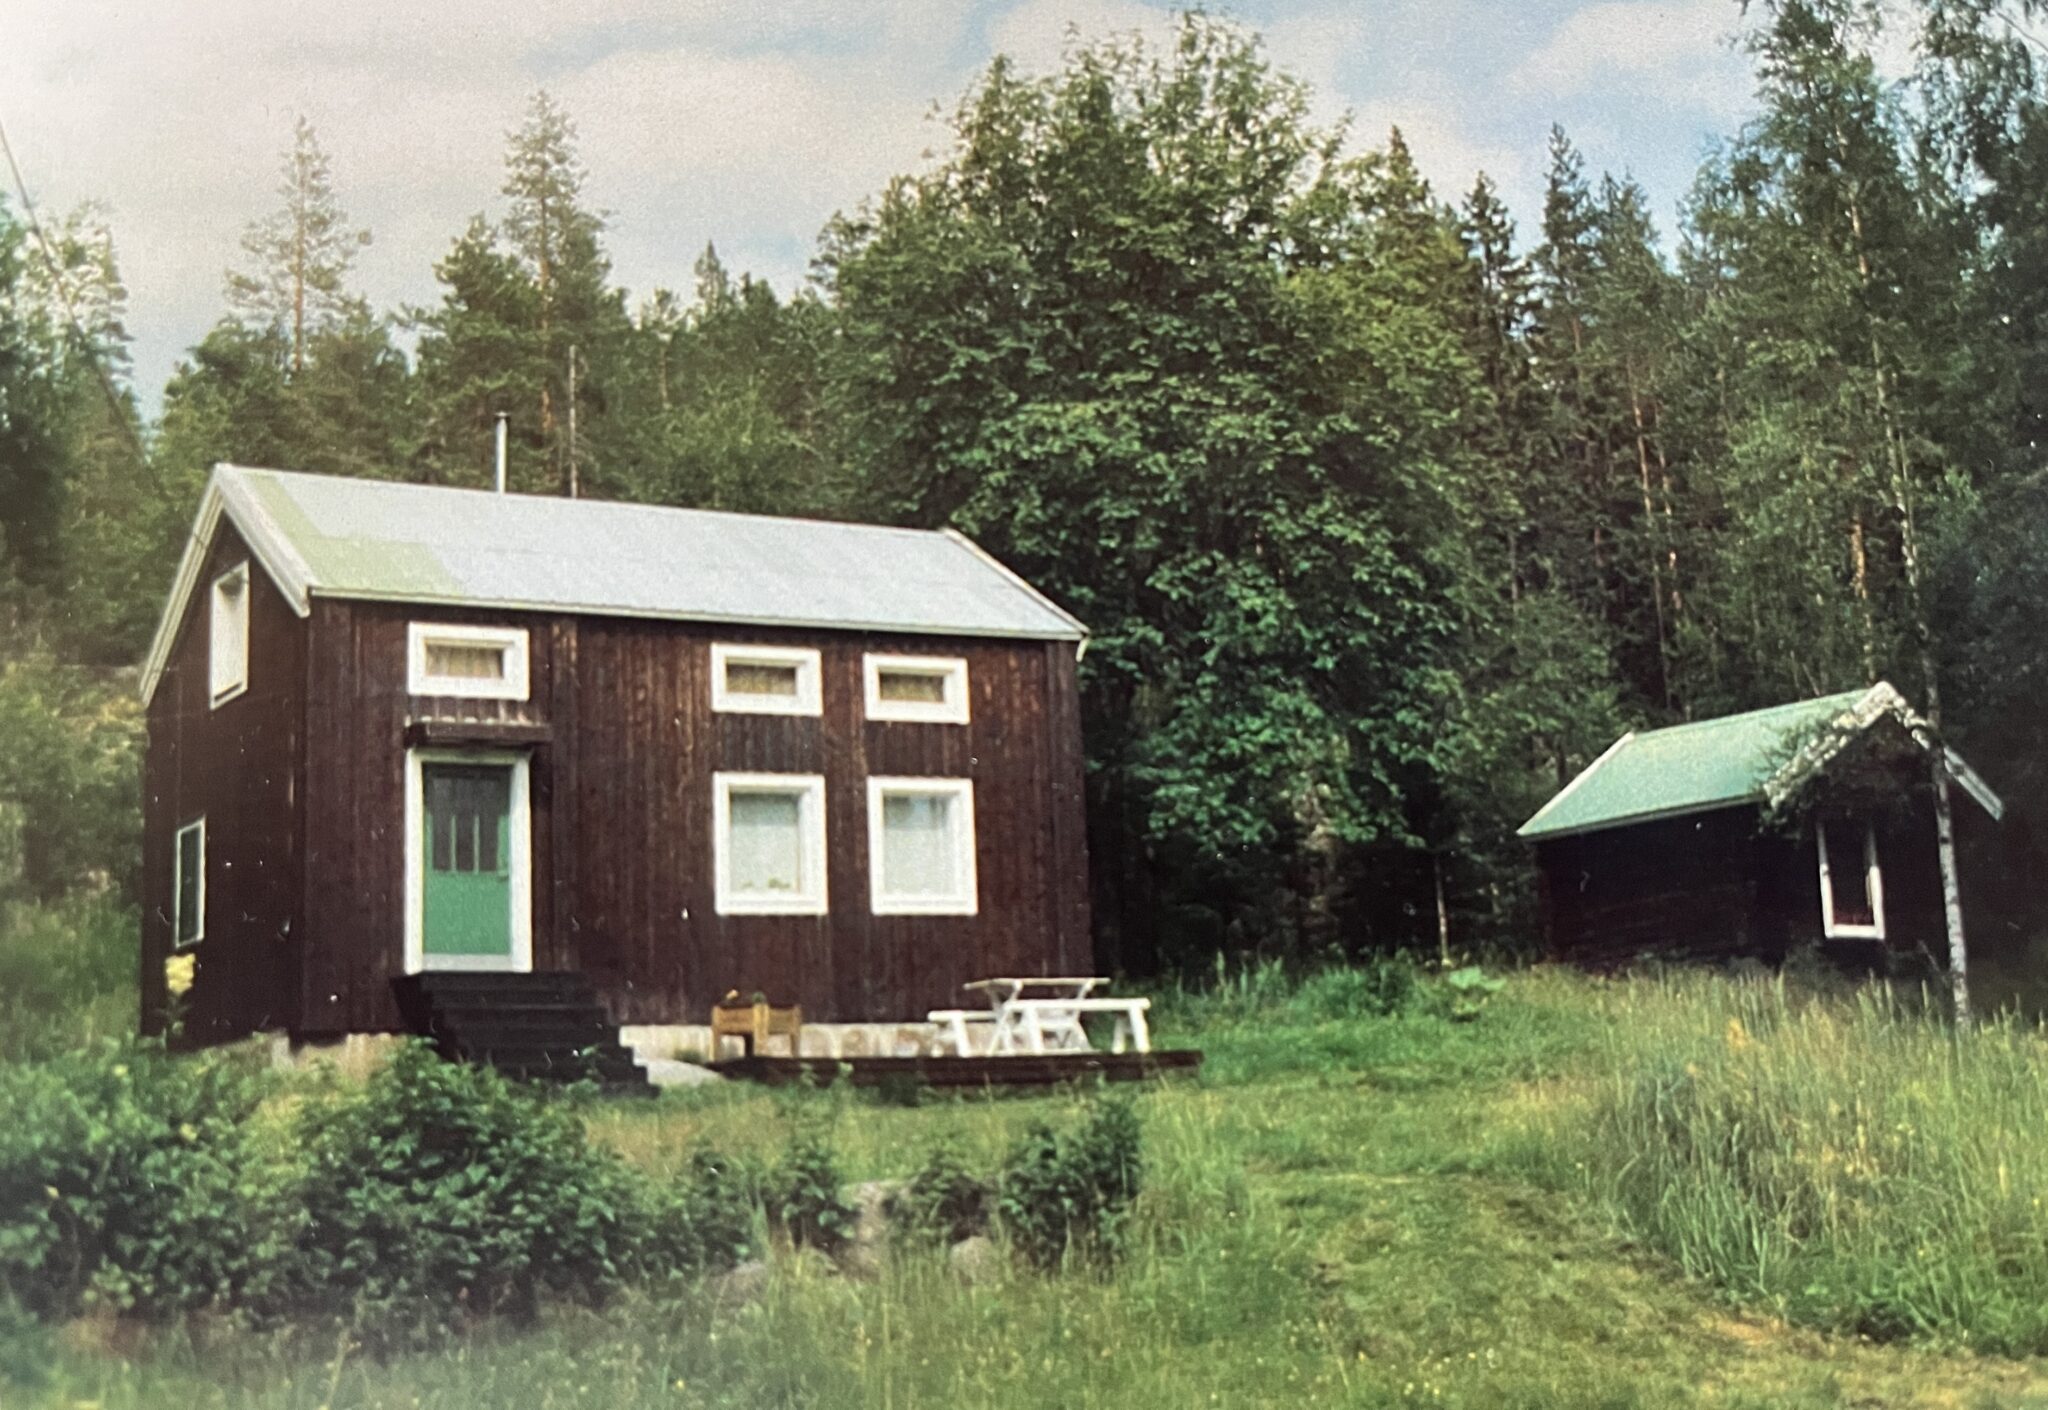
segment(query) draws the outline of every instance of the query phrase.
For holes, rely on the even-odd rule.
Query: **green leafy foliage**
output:
[[[850,1238],[857,1210],[841,1196],[842,1182],[832,1151],[818,1132],[799,1128],[772,1177],[768,1215],[791,1243],[832,1254]]]
[[[1135,1108],[1127,1096],[1096,1097],[1078,1126],[1062,1133],[1043,1123],[1034,1124],[1009,1152],[997,1182],[997,1213],[1015,1248],[1039,1267],[1056,1268],[1073,1259],[1096,1264],[1111,1264],[1122,1254],[1130,1207],[1140,1191],[1143,1175],[1142,1132]]]
[[[1204,904],[1235,908],[1277,887],[1289,860],[1407,838],[1401,781],[1433,756],[1437,697],[1456,637],[1472,477],[1455,429],[1477,379],[1457,329],[1461,247],[1398,140],[1368,163],[1340,161],[1335,137],[1309,123],[1307,91],[1269,67],[1255,39],[1228,24],[1191,16],[1162,52],[1120,41],[1079,49],[1056,76],[1027,80],[999,61],[954,115],[954,152],[938,171],[897,183],[870,209],[833,225],[823,261],[844,331],[834,390],[864,501],[877,516],[968,530],[1092,626],[1083,679],[1096,826],[1130,841],[1111,858],[1158,857],[1163,881]],[[1128,916],[1130,964],[1157,963],[1149,906]]]
[[[691,1274],[727,1268],[758,1253],[759,1178],[751,1168],[713,1151],[701,1149],[693,1152],[685,1172],[670,1188],[653,1191],[649,1251],[645,1260],[658,1272]]]
[[[112,888],[121,898],[131,897],[136,887],[142,730],[139,709],[128,693],[112,689],[92,670],[60,664],[48,652],[30,651],[0,663],[0,737],[9,743],[0,753],[0,847],[10,843],[20,862],[18,889],[37,901],[53,901],[69,892]],[[12,879],[0,871],[0,896],[6,896]]]
[[[638,1271],[650,1215],[642,1184],[616,1157],[590,1147],[571,1112],[517,1089],[489,1068],[441,1061],[422,1043],[409,1043],[358,1090],[307,1104],[298,1129],[307,1170],[301,1196],[310,1222],[302,1242],[311,1294],[331,1314],[395,1343],[431,1340],[484,1315],[532,1316],[545,1297],[598,1303],[617,1291]]]
[[[1457,1021],[1471,1021],[1479,1017],[1489,999],[1505,988],[1505,980],[1487,974],[1480,966],[1466,966],[1443,975],[1442,984],[1448,998],[1448,1016]]]
[[[0,1204],[0,1303],[10,1301],[46,1317],[65,1317],[88,1305],[153,1318],[213,1307],[266,1308],[285,1297],[295,1277],[298,1222],[282,1169],[261,1141],[255,1117],[267,1087],[238,1055],[216,1053],[174,1060],[150,1044],[109,1045],[41,1063],[0,1066]]]
[[[956,1143],[941,1143],[933,1148],[896,1198],[891,1211],[903,1233],[915,1242],[948,1244],[984,1231],[989,1221],[991,1197],[990,1187],[970,1171]]]

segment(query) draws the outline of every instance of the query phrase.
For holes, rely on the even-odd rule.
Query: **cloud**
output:
[[[1151,46],[1166,47],[1174,36],[1176,21],[1170,9],[1148,5],[1135,0],[1026,0],[1002,14],[988,30],[990,54],[1006,54],[1027,72],[1046,72],[1056,69],[1077,40],[1083,45],[1111,38],[1135,34]]]
[[[1681,103],[1725,120],[1745,112],[1752,87],[1747,64],[1729,48],[1728,37],[1735,28],[1736,12],[1727,0],[1605,0],[1576,9],[1554,30],[1546,43],[1525,58],[1508,76],[1508,86],[1521,93],[1553,100],[1616,92],[1666,105]]]
[[[502,149],[536,86],[553,89],[579,123],[592,203],[609,211],[615,276],[639,297],[658,285],[687,288],[695,255],[713,239],[729,263],[787,287],[804,277],[821,226],[950,142],[931,108],[948,109],[996,51],[1037,72],[1055,69],[1072,45],[1135,32],[1152,46],[1169,44],[1176,24],[1168,0],[361,0],[334,6],[295,0],[69,0],[0,26],[0,107],[37,199],[55,212],[94,197],[107,201],[131,301],[138,390],[152,401],[176,358],[222,313],[222,271],[239,261],[242,228],[275,206],[278,161],[298,112],[310,117],[332,159],[336,189],[353,220],[376,236],[357,262],[357,287],[380,308],[436,299],[432,267],[474,214],[501,211]],[[1259,0],[1271,58],[1313,86],[1318,122],[1355,110],[1354,146],[1378,146],[1398,123],[1442,196],[1459,198],[1483,166],[1525,217],[1534,214],[1544,127],[1565,106],[1576,128],[1626,133],[1625,158],[1681,146],[1680,166],[1697,150],[1699,109],[1725,113],[1747,95],[1744,65],[1716,42],[1734,18],[1730,0],[1554,0],[1510,6],[1489,0]]]
[[[0,86],[10,130],[39,202],[56,211],[92,197],[107,199],[129,289],[139,388],[153,398],[173,360],[220,315],[222,271],[238,261],[241,229],[274,206],[278,162],[297,112],[312,119],[332,160],[336,189],[351,218],[376,236],[357,262],[356,284],[379,307],[436,298],[431,267],[475,213],[500,210],[504,140],[536,86],[550,86],[579,122],[592,202],[614,213],[610,245],[618,278],[641,295],[657,284],[684,285],[705,241],[763,256],[752,268],[786,288],[801,278],[822,223],[919,161],[943,135],[925,119],[933,99],[957,94],[970,76],[969,0],[873,0],[869,3],[624,0],[572,5],[495,0],[370,0],[320,8],[274,0],[229,0],[151,7],[86,0],[49,10],[0,46]]]

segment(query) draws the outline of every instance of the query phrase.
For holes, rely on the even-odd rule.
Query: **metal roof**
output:
[[[1624,735],[1517,830],[1520,837],[1540,840],[1779,797],[1789,779],[1822,769],[1844,742],[1881,717],[1896,717],[1926,749],[1934,746],[1930,729],[1893,687],[1882,682],[1873,687],[1675,727]],[[1943,749],[1951,774],[1995,817],[2002,813],[2002,801],[1952,750]]]
[[[1087,634],[1083,625],[959,533],[513,494],[222,465],[215,467],[174,592],[145,670],[144,693],[151,693],[217,518],[225,513],[302,616],[313,595],[520,610],[943,635],[1078,640]]]

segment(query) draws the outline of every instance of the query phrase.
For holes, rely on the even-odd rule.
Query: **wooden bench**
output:
[[[737,991],[733,991],[720,1003],[713,1006],[711,1014],[711,1058],[718,1060],[721,1040],[727,1037],[738,1037],[743,1043],[746,1057],[760,1056],[765,1042],[769,1037],[782,1036],[788,1037],[790,1056],[800,1056],[801,1006],[776,1007],[759,1000],[749,1003],[737,1003]]]

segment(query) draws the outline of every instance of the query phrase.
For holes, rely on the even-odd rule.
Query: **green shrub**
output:
[[[152,1044],[111,1045],[44,1063],[0,1066],[0,1294],[43,1316],[67,1316],[90,1304],[156,1319],[203,1307],[268,1305],[295,1274],[293,1246],[297,1231],[281,1168],[252,1139],[252,1123],[268,1085],[237,1055],[217,1052],[173,1060]]]
[[[1471,964],[1443,976],[1442,991],[1446,1018],[1462,1022],[1476,1020],[1484,1010],[1488,1001],[1505,987],[1505,980],[1487,975],[1481,967]]]
[[[772,1183],[769,1215],[792,1243],[831,1253],[837,1251],[851,1235],[857,1211],[841,1195],[842,1180],[830,1149],[815,1132],[801,1131],[792,1142]]]
[[[1121,1255],[1126,1221],[1142,1180],[1141,1130],[1133,1104],[1125,1096],[1095,1099],[1079,1128],[1063,1135],[1042,1123],[1033,1125],[1010,1154],[999,1179],[997,1207],[1002,1223],[1020,1252],[1040,1267],[1056,1267],[1071,1255],[1091,1261],[1109,1262]]]
[[[951,1243],[981,1232],[988,1224],[989,1189],[969,1171],[956,1145],[946,1143],[935,1146],[895,1200],[892,1212],[902,1233],[915,1241]]]
[[[709,1150],[695,1151],[683,1178],[655,1200],[653,1225],[647,1257],[661,1271],[689,1274],[728,1268],[757,1252],[757,1181],[748,1169]]]
[[[544,1297],[598,1303],[643,1270],[643,1258],[662,1244],[651,1236],[655,1211],[644,1181],[615,1155],[589,1146],[573,1113],[514,1087],[489,1068],[440,1061],[423,1043],[408,1044],[360,1088],[308,1104],[300,1123],[307,1170],[302,1196],[309,1223],[306,1242],[314,1307],[353,1322],[377,1344],[427,1343],[485,1314],[531,1317]]]
[[[1294,1012],[1311,1021],[1341,1021],[1360,1018],[1393,1016],[1406,1011],[1417,994],[1418,976],[1414,963],[1404,954],[1374,957],[1355,966],[1326,968],[1302,981],[1290,1002]]]

